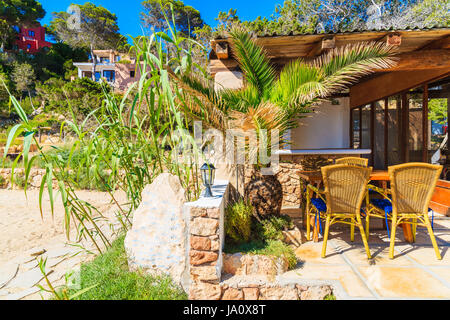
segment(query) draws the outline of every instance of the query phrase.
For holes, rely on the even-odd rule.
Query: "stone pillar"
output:
[[[207,198],[201,197],[198,201],[185,204],[185,215],[188,221],[188,238],[189,280],[189,299],[194,300],[219,300],[221,297],[221,290],[220,283],[223,263],[222,254],[224,243],[224,212],[226,204],[228,200],[228,181],[217,181],[212,190],[214,198]]]

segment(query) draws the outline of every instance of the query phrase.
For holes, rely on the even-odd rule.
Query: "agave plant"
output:
[[[281,138],[286,130],[295,128],[300,117],[310,110],[310,106],[344,89],[361,77],[369,74],[375,70],[392,67],[395,63],[394,48],[379,42],[363,42],[334,49],[310,62],[300,58],[288,64],[277,74],[266,53],[246,31],[236,29],[229,32],[234,53],[243,75],[245,84],[241,89],[235,90],[226,89],[215,90],[213,80],[189,71],[184,73],[169,72],[172,77],[183,90],[188,112],[206,125],[224,131],[228,129],[241,129],[244,133],[253,130],[257,140],[261,131],[265,129],[270,137],[272,130],[278,130],[280,137],[280,145],[288,143]],[[281,185],[272,177],[264,178],[257,174],[246,188],[247,194],[252,201],[259,215],[278,214],[281,208]],[[256,173],[261,166],[258,158]],[[250,154],[256,150],[249,150]]]

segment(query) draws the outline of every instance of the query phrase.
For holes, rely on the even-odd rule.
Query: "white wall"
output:
[[[314,108],[315,112],[307,115],[307,118],[299,119],[299,127],[291,131],[291,138],[293,143],[291,149],[315,149],[338,148],[349,148],[349,123],[350,119],[349,108],[349,98],[339,98],[339,105],[333,105],[329,102],[325,102]]]

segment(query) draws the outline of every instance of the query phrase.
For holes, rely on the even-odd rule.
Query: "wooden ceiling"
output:
[[[307,57],[314,51],[315,47],[321,43],[323,39],[333,37],[335,38],[336,47],[345,46],[343,45],[365,41],[381,41],[391,34],[397,34],[401,36],[401,44],[399,47],[399,53],[414,51],[422,48],[434,41],[450,36],[450,28],[443,28],[441,29],[419,30],[387,32],[368,32],[354,33],[332,34],[308,35],[286,36],[263,37],[256,39],[257,43],[263,47],[271,59]],[[226,40],[213,40],[212,45],[216,42],[230,42]]]
[[[265,49],[268,56],[276,66],[281,66],[293,59],[302,57],[305,58],[312,58],[326,51],[331,40],[333,47],[340,47],[349,44],[367,41],[385,41],[389,42],[401,41],[397,47],[397,51],[399,55],[405,54],[419,50],[438,49],[450,49],[450,28],[440,28],[438,29],[398,31],[375,31],[334,34],[283,36],[260,37],[256,39],[257,43]],[[237,69],[237,63],[233,58],[233,52],[231,41],[226,39],[211,41],[212,50],[210,56],[210,74],[214,74],[221,71]],[[228,43],[228,55],[223,54],[223,43]],[[221,51],[216,53],[216,47]]]

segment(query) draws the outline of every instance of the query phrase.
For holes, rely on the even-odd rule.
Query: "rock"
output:
[[[259,298],[259,288],[243,288],[244,300],[258,300]]]
[[[260,300],[297,300],[299,299],[298,295],[297,290],[295,287],[291,288],[292,287],[265,287],[260,289]]]
[[[196,267],[192,266],[190,269],[191,277],[192,277],[194,281],[216,281],[220,280],[217,270],[215,266],[206,266]]]
[[[185,192],[180,183],[178,177],[164,172],[156,178],[152,184],[145,187],[142,194],[142,203],[134,213],[132,229],[128,232],[125,241],[125,246],[128,257],[130,269],[134,270],[138,268],[145,270],[151,274],[167,274],[171,276],[174,282],[184,287],[187,285],[183,279],[187,279],[186,270],[187,259],[186,255],[187,247],[186,239],[187,229],[183,214],[183,207],[185,200]]]
[[[217,233],[217,229],[219,226],[219,221],[215,219],[205,218],[200,218],[202,217],[198,218],[195,218],[192,223],[191,228],[191,234],[199,236],[207,236],[214,235]]]
[[[243,297],[243,293],[241,290],[233,288],[229,288],[224,291],[221,301],[222,300],[243,300],[244,296]]]
[[[329,286],[315,286],[309,288],[301,293],[301,297],[300,295],[301,300],[324,300],[325,297],[333,293]]]
[[[191,244],[191,248],[195,250],[203,250],[205,251],[212,250],[211,245],[211,241],[210,239],[205,237],[191,236],[190,242]],[[217,251],[218,249],[214,250],[212,251]]]
[[[303,240],[305,240],[301,231],[297,227],[293,227],[295,228],[287,231],[283,231],[283,233],[285,237],[285,242],[288,244],[292,244],[297,247],[298,247],[306,241]]]
[[[193,283],[190,288],[189,291],[189,299],[192,300],[219,300],[221,297],[222,291],[221,286],[202,282],[200,283]]]
[[[214,251],[219,251],[220,249],[220,242],[217,240],[212,240],[211,243],[211,250]]]
[[[223,265],[223,269],[224,273],[235,275],[241,272],[238,271],[242,268],[242,263],[241,261],[242,255],[241,253],[237,253],[232,255],[228,254],[224,254]]]
[[[286,259],[270,257],[271,256],[257,255],[242,255],[241,253],[237,253],[232,255],[225,254],[223,260],[223,269],[224,273],[235,275],[257,275],[272,276],[279,275],[285,273],[288,269],[288,263]]]
[[[190,253],[190,259],[191,265],[201,265],[206,263],[213,262],[217,261],[219,255],[215,252],[207,251],[201,251],[191,250]]]
[[[40,187],[40,186],[42,182],[42,177],[41,175],[37,175],[33,177],[31,182],[31,186],[35,187],[37,187],[35,188]]]
[[[207,213],[208,217],[218,219],[220,218],[220,210],[219,208],[216,208],[212,209],[207,209]]]
[[[223,90],[224,88],[231,89],[238,89],[242,87],[243,85],[243,75],[241,72],[235,71],[227,71],[225,72],[218,72],[215,77],[215,90]]]

